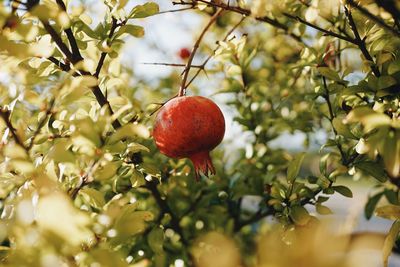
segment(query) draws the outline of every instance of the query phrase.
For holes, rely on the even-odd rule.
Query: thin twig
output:
[[[159,107],[153,111],[151,112],[149,116],[150,116],[154,115],[157,111],[169,101],[177,97],[178,95],[179,94],[175,94],[175,95],[164,102],[162,103],[154,103],[152,104],[159,105]]]
[[[186,88],[186,83],[190,70],[193,59],[196,53],[200,43],[203,37],[207,31],[211,26],[217,19],[220,14],[225,10],[223,9],[219,9],[211,18],[210,20],[206,26],[203,30],[195,43],[187,62],[186,67],[185,67],[183,76],[180,89],[179,88],[178,96],[182,96],[185,94]]]
[[[59,60],[52,56],[48,57],[47,59],[56,65],[62,70],[66,72],[69,72],[71,69],[69,65],[63,63]]]
[[[247,17],[251,15],[251,11],[247,9],[239,7],[240,6],[233,6],[225,4],[221,2],[213,1],[214,2],[203,0],[195,0],[197,1],[186,2],[180,1],[182,2],[173,2],[174,5],[192,5],[196,2],[200,2],[205,3],[211,6],[221,8],[225,10],[237,13]],[[259,21],[267,23],[276,28],[281,29],[287,34],[293,38],[297,41],[303,43],[301,36],[299,36],[295,34],[290,32],[288,26],[282,23],[275,19],[271,18],[267,16],[264,16],[260,17],[255,17],[256,20]]]
[[[350,27],[352,30],[355,37],[356,45],[358,46],[362,53],[365,58],[366,59],[372,63],[371,65],[371,69],[375,76],[379,77],[380,76],[380,72],[374,61],[372,57],[369,53],[366,47],[365,43],[365,39],[361,39],[355,23],[351,13],[348,8],[344,6],[345,13],[348,19]]]
[[[211,59],[214,55],[220,45],[219,41],[218,44],[216,48],[214,49],[213,53],[209,55],[205,61],[201,64],[202,68],[201,69],[200,67],[187,84],[186,87],[190,86],[190,85],[200,73],[203,69],[204,70],[206,65]],[[228,38],[233,32],[246,18],[247,17],[242,17],[240,21],[232,27],[230,31],[228,31],[222,41],[226,41]]]
[[[11,122],[11,113],[8,109],[0,107],[0,116],[4,121],[6,124],[6,125],[14,139],[16,143],[24,149],[27,150],[25,146],[23,141],[18,135],[15,128],[13,126]]]
[[[291,19],[299,21],[299,22],[317,30],[324,33],[324,34],[338,38],[354,44],[357,44],[352,38],[339,34],[329,30],[327,30],[309,22],[303,19],[298,16],[293,15],[285,12],[282,13],[282,14],[287,17]]]
[[[253,216],[246,220],[238,223],[235,226],[234,232],[238,232],[244,227],[248,225],[250,225],[261,220],[262,219],[270,215],[274,215],[275,213],[275,211],[273,209],[262,212],[261,210],[260,210],[253,215]]]
[[[333,121],[335,119],[335,115],[333,109],[330,99],[329,91],[327,85],[326,78],[324,77],[322,77],[325,93],[323,96],[324,100],[325,99],[328,106],[329,116],[329,120],[331,124],[332,129],[336,138],[337,134],[338,135],[337,131],[334,126]],[[342,162],[344,165],[348,165],[347,158],[342,146],[340,143],[336,142],[336,145],[341,155],[342,161]]]
[[[144,62],[139,64],[148,65],[157,65],[162,66],[179,67],[186,67],[186,64],[174,63],[170,63],[154,62],[156,63],[148,62]],[[191,65],[191,68],[203,68],[203,66],[201,65]]]
[[[158,15],[167,13],[171,13],[180,12],[182,11],[194,9],[194,7],[189,7],[185,8],[177,9],[169,10],[161,11],[154,15]]]
[[[88,184],[91,182],[89,180],[95,171],[99,166],[100,161],[98,159],[91,164],[86,172],[81,178],[81,180],[78,186],[69,190],[69,193],[72,199],[75,199],[77,196],[80,190]]]
[[[31,140],[28,146],[27,145],[27,150],[29,150],[33,147],[35,139],[40,132],[41,130],[44,126],[47,120],[49,114],[50,115],[52,113],[52,109],[54,105],[55,101],[55,99],[51,99],[49,107],[46,109],[46,113],[44,117],[40,120],[36,130],[34,132],[31,138]]]

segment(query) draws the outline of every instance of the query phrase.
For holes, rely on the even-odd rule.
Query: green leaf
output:
[[[360,122],[364,125],[365,129],[366,133],[367,132],[376,128],[384,126],[388,126],[392,123],[390,117],[382,113],[377,112],[368,107],[360,107],[354,109],[347,115],[346,120],[349,122]]]
[[[330,208],[319,203],[317,204],[316,205],[316,210],[319,214],[324,215],[328,215],[333,213]]]
[[[140,152],[150,152],[150,149],[145,146],[141,144],[135,143],[129,143],[128,146],[128,151],[133,153]]]
[[[13,170],[23,174],[28,175],[35,171],[35,166],[31,161],[23,159],[13,159],[8,163],[11,165]]]
[[[328,153],[324,155],[320,158],[319,167],[319,169],[321,174],[326,175],[327,164],[328,160],[331,155],[331,153]]]
[[[376,215],[380,217],[392,220],[395,220],[400,219],[400,206],[393,205],[389,204],[378,208],[376,210]]]
[[[392,225],[387,236],[386,237],[383,246],[382,253],[382,257],[384,265],[384,267],[386,267],[388,266],[388,262],[389,256],[390,256],[394,245],[397,239],[398,235],[400,231],[400,221],[396,220]]]
[[[400,72],[400,61],[399,59],[391,63],[390,64],[388,68],[388,74],[391,75],[392,75],[397,72]]]
[[[128,17],[128,18],[132,19],[143,18],[157,14],[159,11],[159,7],[157,3],[152,2],[148,2],[143,5],[138,5],[133,8],[130,13]]]
[[[376,206],[383,195],[383,192],[381,192],[369,198],[366,204],[364,211],[365,217],[369,220],[372,216],[374,212]]]
[[[130,180],[132,187],[139,187],[145,184],[147,182],[145,182],[143,174],[139,171],[133,168],[132,173],[130,177]]]
[[[53,160],[58,163],[59,162],[75,162],[75,156],[68,148],[69,144],[69,140],[61,140],[55,144],[50,150],[47,156],[48,158]]]
[[[317,69],[320,74],[325,77],[331,80],[336,81],[341,81],[341,80],[338,73],[334,70],[333,70],[328,67],[318,67]]]
[[[92,188],[87,188],[87,187],[80,190],[79,193],[91,206],[98,209],[102,209],[105,204],[104,196],[102,192],[99,191]]]
[[[376,89],[381,90],[390,87],[396,84],[398,84],[397,83],[396,79],[391,76],[382,76],[378,78],[378,88]]]
[[[333,186],[332,188],[337,192],[346,197],[351,198],[353,197],[352,191],[347,187],[345,186]]]
[[[343,123],[343,119],[336,117],[335,117],[332,122],[334,128],[337,132],[338,134],[343,136],[347,138],[356,139],[357,139],[351,132],[348,125],[347,125]]]
[[[108,162],[108,163],[101,167],[102,168],[97,169],[94,175],[96,181],[97,180],[102,181],[110,179],[115,175],[119,166],[119,163],[113,162]]]
[[[146,227],[146,222],[155,219],[152,213],[148,211],[134,211],[128,207],[134,204],[132,204],[125,206],[121,213],[117,218],[114,227],[118,234],[118,239],[125,239],[144,231]]]
[[[159,228],[154,228],[149,234],[147,237],[147,241],[150,247],[153,251],[154,253],[159,254],[164,252],[163,246],[164,240],[164,232],[161,228],[157,227]]]
[[[331,181],[324,176],[320,176],[319,178],[318,176],[318,180],[317,183],[320,187],[324,189],[328,189],[331,183]]]
[[[318,180],[318,177],[316,176],[310,175],[312,176],[308,176],[307,179],[307,181],[311,184],[316,184]]]
[[[319,196],[317,200],[318,203],[322,203],[327,201],[328,199],[329,201],[329,197]]]
[[[398,205],[399,203],[398,193],[392,190],[386,189],[385,188],[384,194],[386,198],[389,202],[389,203],[394,205]]]
[[[135,37],[140,38],[144,36],[145,32],[143,27],[136,25],[122,25],[115,37],[116,38],[120,36],[125,33]]]
[[[29,158],[25,149],[18,145],[7,145],[4,149],[3,151],[4,155],[5,156],[11,159],[27,159]]]
[[[76,134],[77,134],[81,135],[89,140],[98,147],[102,146],[101,145],[101,138],[96,125],[94,121],[88,117],[85,118],[80,120],[74,120],[73,122],[76,127]]]
[[[387,172],[393,177],[399,177],[400,175],[400,131],[390,131],[385,140],[384,141],[383,151],[381,151],[382,156],[383,154],[383,159]]]
[[[291,183],[293,183],[297,176],[300,170],[301,165],[303,160],[304,160],[305,154],[306,153],[301,153],[297,155],[296,155],[289,165],[287,171],[287,181]]]
[[[155,177],[160,177],[160,171],[157,165],[150,163],[146,162],[141,164],[140,163],[141,171],[143,171],[145,173],[149,174]]]
[[[148,138],[150,135],[148,130],[144,125],[138,124],[127,124],[120,128],[109,138],[108,142],[109,144],[113,144],[119,141],[126,139],[131,139],[137,136],[144,138]]]
[[[355,164],[356,168],[358,168],[369,175],[370,175],[378,180],[378,181],[383,182],[387,181],[388,178],[382,166],[378,163],[370,161],[362,161],[364,162],[359,162]]]
[[[290,217],[294,222],[295,224],[300,225],[302,226],[307,224],[311,218],[311,217],[308,212],[304,207],[300,206],[295,206],[290,209]]]

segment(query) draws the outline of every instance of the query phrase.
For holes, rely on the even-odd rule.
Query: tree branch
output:
[[[46,31],[49,33],[56,44],[57,46],[69,61],[74,64],[78,62],[79,61],[76,61],[72,53],[69,49],[65,44],[61,38],[61,37],[49,23],[49,22],[42,20],[41,21]]]
[[[110,113],[111,117],[114,113],[111,106],[109,102],[102,92],[99,86],[94,86],[93,88],[92,86],[92,91],[96,98],[96,99],[100,105],[101,106],[102,106],[106,105],[108,108],[111,114]],[[115,128],[113,129],[118,129],[122,126],[118,120],[119,119],[114,119],[116,120],[112,121],[112,126]]]
[[[268,210],[263,212],[260,210],[253,215],[253,216],[248,219],[238,223],[235,226],[234,232],[238,232],[244,227],[248,225],[250,225],[266,217],[266,216],[273,215],[275,214],[274,210]]]
[[[94,75],[97,79],[99,75],[102,67],[104,63],[105,59],[107,55],[107,52],[102,52],[98,63],[96,69],[96,70]],[[119,25],[117,22],[117,18],[116,20],[113,16],[112,21],[112,25],[108,37],[110,40],[113,36],[116,29]]]
[[[332,105],[330,100],[329,91],[327,85],[326,78],[324,77],[322,77],[325,93],[323,96],[324,100],[325,99],[328,106],[329,116],[329,120],[331,124],[332,129],[336,138],[337,134],[338,135],[337,131],[334,126],[333,123],[335,116]],[[342,145],[340,143],[336,142],[336,145],[340,153],[342,159],[342,163],[347,166],[348,164],[348,162],[346,154],[343,149]]]
[[[61,37],[47,21],[41,20],[46,30],[51,36],[54,41],[59,48],[64,54],[71,63],[75,64],[81,61],[74,57],[62,40]],[[114,113],[110,104],[105,96],[102,92],[99,86],[95,86],[91,88],[94,94],[99,105],[102,106],[107,105],[108,109],[109,109],[110,115],[113,115]],[[112,122],[113,128],[117,129],[121,127],[120,121],[116,120]],[[88,72],[83,70],[79,70],[79,72],[83,75],[93,76],[97,78],[99,77],[95,76]],[[56,61],[55,58],[51,58],[50,61],[55,62],[56,65],[59,66],[59,61]]]
[[[356,45],[358,46],[362,53],[365,58],[372,63],[371,65],[371,69],[375,76],[379,77],[380,76],[380,72],[373,59],[369,53],[366,47],[365,43],[365,39],[361,39],[360,35],[359,34],[355,23],[351,13],[345,5],[344,7],[345,13],[349,21],[350,28],[351,28],[353,32],[355,37]]]
[[[82,60],[83,60],[83,58],[81,54],[75,37],[73,33],[71,28],[68,28],[64,30],[66,34],[70,44],[72,50],[72,54],[74,58],[74,61],[78,62]],[[67,10],[63,0],[56,0],[57,3],[60,8],[65,12],[67,12]]]
[[[187,62],[186,66],[183,72],[183,76],[180,89],[179,88],[178,96],[182,96],[185,94],[186,88],[186,83],[193,59],[196,53],[200,43],[206,32],[217,19],[220,14],[224,11],[223,9],[219,9],[212,17],[206,26],[203,30],[195,43]]]

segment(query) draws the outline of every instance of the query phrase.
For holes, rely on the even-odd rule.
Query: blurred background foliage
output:
[[[112,0],[97,1],[27,0],[0,2],[0,115],[0,196],[1,200],[0,259],[3,266],[222,266],[376,266],[357,253],[362,248],[382,250],[385,265],[392,249],[397,250],[396,242],[400,228],[399,188],[400,184],[400,3],[396,1],[240,0],[235,1],[177,0],[173,4],[175,12],[160,9],[165,3]],[[166,75],[150,79],[139,75],[131,64],[126,64],[124,47],[135,38],[143,38],[149,17],[162,25],[164,15],[180,16],[189,13],[200,20],[200,26],[190,30],[196,39],[212,16],[223,10],[206,34],[189,75],[188,94],[204,94],[224,104],[229,128],[224,143],[211,154],[218,172],[216,176],[196,182],[191,164],[186,160],[169,159],[158,152],[151,138],[153,115],[162,104],[177,93],[186,60],[160,64],[173,69]],[[394,221],[386,239],[379,234],[354,234],[344,222],[321,223],[332,211],[325,202],[335,193],[350,199],[353,195],[347,180],[367,180],[372,193],[365,207],[365,217],[369,219],[375,214]],[[303,144],[293,149],[288,146],[291,137],[303,136]],[[103,17],[92,10],[102,10]]]

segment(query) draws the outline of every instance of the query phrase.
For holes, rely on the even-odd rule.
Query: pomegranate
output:
[[[178,54],[181,59],[184,60],[185,60],[190,57],[191,53],[191,51],[187,48],[182,48],[180,49]]]
[[[222,140],[225,132],[225,123],[223,115],[218,106],[212,100],[199,96],[183,96],[174,98],[166,103],[160,110],[157,115],[154,127],[153,134],[156,144],[160,152],[171,158],[189,158],[192,162],[194,166],[196,179],[198,181],[201,173],[208,177],[209,174],[215,174],[215,169],[209,154]]]

